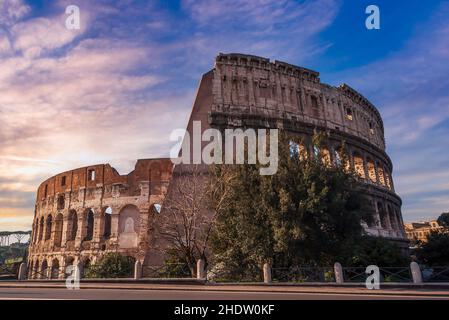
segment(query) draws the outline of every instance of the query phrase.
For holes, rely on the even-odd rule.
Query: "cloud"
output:
[[[290,61],[299,63],[311,58],[315,54],[325,51],[332,44],[327,42],[320,42],[316,36],[332,24],[340,8],[340,1],[333,0],[296,2],[287,0],[275,1],[257,0],[253,1],[233,0],[228,1],[210,0],[183,0],[183,7],[197,25],[194,35],[191,40],[190,44],[193,49],[192,54],[213,56],[218,52],[242,52]]]
[[[8,27],[14,24],[30,12],[30,7],[23,2],[25,1],[19,0],[0,0],[0,27],[4,26]]]
[[[444,197],[449,198],[449,190],[447,186],[448,172],[443,169],[449,166],[449,153],[447,141],[449,134],[449,63],[449,22],[447,18],[449,11],[448,3],[441,5],[428,22],[420,26],[404,47],[383,59],[355,69],[349,69],[332,75],[332,79],[339,82],[343,81],[356,88],[372,101],[380,110],[384,121],[387,146],[387,150],[393,160],[395,172],[396,191],[402,196],[404,217],[409,220],[434,217],[449,209],[449,201],[441,201]]]

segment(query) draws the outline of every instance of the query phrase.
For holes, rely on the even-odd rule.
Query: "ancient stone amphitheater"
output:
[[[321,83],[317,72],[278,61],[272,62],[265,58],[240,54],[221,54],[216,57],[215,67],[202,76],[187,128],[191,133],[193,121],[201,121],[202,130],[209,128],[281,128],[302,138],[301,151],[309,155],[315,152],[311,139],[316,130],[323,131],[328,134],[327,147],[320,151],[330,162],[338,161],[338,149],[344,140],[350,163],[364,185],[364,190],[371,200],[375,215],[373,224],[364,226],[368,234],[389,238],[405,249],[407,245],[401,213],[401,199],[395,192],[392,176],[393,164],[385,151],[384,128],[379,111],[364,97],[346,84],[336,87]],[[121,175],[108,164],[84,167],[59,174],[45,181],[39,186],[28,263],[29,277],[50,278],[64,277],[64,269],[69,265],[80,263],[84,265],[94,262],[106,252],[119,252],[149,265],[162,262],[161,251],[156,249],[157,241],[154,231],[165,191],[176,176],[170,159],[138,160],[134,171],[127,175]]]

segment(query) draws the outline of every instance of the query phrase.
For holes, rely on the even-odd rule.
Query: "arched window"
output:
[[[368,159],[367,162],[368,172],[370,180],[374,183],[378,182],[377,181],[375,167],[374,162],[372,160]]]
[[[394,211],[392,211],[391,207],[388,205],[387,207],[389,219],[390,219],[391,227],[393,230],[397,230],[398,228],[398,226],[396,218]]]
[[[87,213],[86,216],[86,220],[87,224],[86,229],[86,235],[84,240],[86,241],[90,241],[93,239],[94,225],[94,213],[91,208]]]
[[[52,220],[51,214],[50,216],[49,214],[46,220],[45,235],[45,240],[49,240],[51,238]]]
[[[387,188],[391,190],[391,184],[390,179],[391,179],[389,174],[386,172],[385,173],[385,180]]]
[[[36,244],[38,240],[38,233],[39,225],[38,220],[35,220],[33,225],[32,236],[33,237],[32,242],[34,244]]]
[[[331,160],[330,153],[328,149],[329,148],[323,147],[321,150],[321,158],[323,165],[328,166],[332,165],[331,164]]]
[[[57,210],[61,210],[64,209],[65,205],[65,198],[63,194],[61,195],[59,195],[57,199]]]
[[[162,205],[158,203],[154,203],[156,204],[153,204],[153,209],[155,213],[160,214],[162,209]]]
[[[57,215],[55,219],[55,229],[54,242],[55,246],[61,246],[63,229],[63,216],[61,213]]]
[[[34,279],[38,278],[39,266],[39,262],[37,259],[34,264],[34,268],[32,276],[33,280]]]
[[[51,277],[51,279],[58,279],[59,277],[60,270],[59,266],[59,262],[58,259],[54,259],[52,262]]]
[[[315,145],[313,147],[313,151],[315,159],[318,159],[320,155],[321,151],[319,147]]]
[[[41,273],[41,277],[39,278],[46,279],[48,278],[48,267],[47,260],[45,260],[42,262]]]
[[[364,179],[366,178],[365,172],[364,169],[363,158],[357,153],[355,153],[354,156],[354,169],[358,176]]]
[[[299,146],[299,157],[301,161],[303,161],[307,159],[308,157],[308,152],[306,147],[304,143],[300,143]]]
[[[378,202],[377,207],[378,205],[378,210],[380,218],[381,226],[383,229],[387,229],[389,227],[388,216],[382,203],[380,202]]]
[[[161,172],[160,165],[157,163],[153,163],[150,168],[151,191],[151,194],[155,195],[159,195],[162,191],[161,186]]]
[[[383,168],[381,167],[383,166],[378,165],[378,169],[379,183],[383,185],[385,185],[384,172]]]
[[[73,268],[72,270],[74,263],[74,258],[69,256],[69,257],[66,258],[65,263],[65,271],[64,269],[65,275],[67,275],[73,274]]]
[[[103,236],[105,239],[109,239],[111,235],[111,223],[112,213],[112,209],[113,208],[109,207],[104,210],[104,231]]]
[[[75,210],[71,210],[69,213],[68,226],[68,234],[67,239],[68,241],[72,241],[76,239],[76,237],[78,229],[78,218],[77,214]]]
[[[289,141],[290,157],[293,157],[297,155],[298,153],[299,155],[299,144],[297,142],[293,141]]]
[[[42,241],[43,237],[44,227],[44,220],[43,216],[40,220],[39,227],[39,241]]]

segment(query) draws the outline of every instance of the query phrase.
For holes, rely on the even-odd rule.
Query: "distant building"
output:
[[[442,229],[442,227],[438,224],[437,220],[429,220],[431,221],[424,222],[420,222],[404,223],[404,226],[406,234],[408,239],[412,241],[416,241],[418,240],[423,242],[427,242],[427,238],[429,234],[433,231],[438,231]]]

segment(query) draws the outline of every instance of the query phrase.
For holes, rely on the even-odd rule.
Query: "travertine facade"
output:
[[[45,181],[38,187],[35,215],[29,251],[28,268],[30,278],[54,278],[63,277],[65,268],[69,265],[78,264],[85,265],[93,263],[106,252],[118,252],[147,263],[159,258],[160,253],[150,249],[154,241],[152,230],[158,206],[161,202],[172,173],[172,162],[168,159],[146,159],[137,161],[134,171],[127,175],[121,175],[108,164],[96,165],[77,169],[59,174]]]
[[[339,160],[338,149],[344,140],[351,165],[358,174],[376,212],[374,224],[364,226],[368,233],[389,238],[404,248],[408,247],[403,225],[401,210],[401,200],[394,190],[392,175],[392,162],[385,151],[384,130],[382,119],[377,109],[363,96],[347,85],[334,87],[321,83],[317,72],[277,61],[271,62],[265,58],[239,54],[220,54],[216,59],[214,70],[203,74],[186,131],[192,132],[193,121],[201,121],[203,131],[209,128],[281,128],[302,138],[304,144],[300,147],[303,153],[310,155],[315,152],[311,138],[316,129],[328,133],[328,147],[320,151],[330,162]],[[34,224],[28,264],[30,275],[43,272],[51,276],[73,262],[92,263],[105,252],[118,251],[146,263],[159,257],[153,249],[154,237],[152,229],[158,220],[152,205],[161,204],[163,192],[169,184],[173,168],[169,159],[138,160],[135,171],[122,177],[109,164],[82,168],[60,174],[42,183],[38,191]],[[183,165],[174,171],[174,179],[181,173]]]
[[[267,59],[255,56],[239,54],[219,54],[216,59],[214,69],[203,75],[187,129],[192,134],[193,121],[201,121],[203,131],[209,128],[279,128],[300,136],[305,143],[300,147],[306,154],[311,155],[315,152],[311,139],[316,130],[326,132],[328,136],[328,146],[320,152],[327,157],[329,162],[338,161],[339,156],[337,151],[344,140],[351,167],[357,172],[364,186],[365,191],[371,200],[375,215],[374,224],[364,226],[368,234],[389,238],[406,250],[407,242],[403,226],[400,197],[395,193],[392,175],[393,165],[385,150],[384,129],[382,119],[379,112],[366,98],[345,84],[338,87],[334,87],[320,82],[319,73],[314,71],[277,61],[271,62]]]

